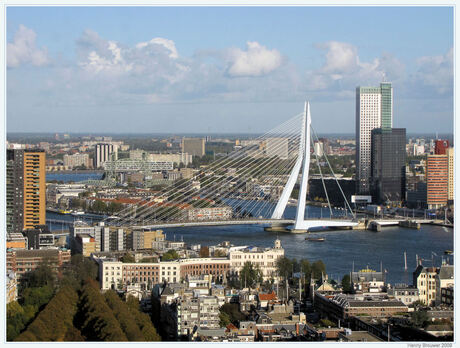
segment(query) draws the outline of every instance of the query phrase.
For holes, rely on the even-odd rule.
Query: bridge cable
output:
[[[253,149],[249,148],[249,151],[245,150],[241,151],[237,150],[234,151],[228,156],[211,164],[211,166],[207,168],[208,170],[212,168],[217,169],[226,162],[230,162],[228,164],[236,161],[238,162],[242,160],[237,157],[239,156],[243,156],[245,152],[249,152]],[[192,178],[186,181],[177,187],[173,187],[160,193],[164,195],[180,188],[181,187],[186,185],[193,181],[200,176],[207,173],[205,171],[201,171]],[[148,209],[148,205],[152,200],[156,198],[156,196],[149,199],[145,199],[137,203],[137,206],[140,206],[140,211]],[[294,121],[290,119],[280,126],[268,132],[259,138],[263,139],[263,138],[268,136],[270,133],[274,133],[280,128]],[[132,207],[129,207],[121,212],[121,215],[125,214],[124,216],[126,217],[132,213]],[[212,184],[212,177],[203,181]],[[300,115],[295,115],[294,119],[299,116]],[[242,158],[245,160],[245,157]]]
[[[215,194],[215,193],[216,192],[210,191],[207,195],[199,197],[202,199],[203,199]],[[242,172],[246,173],[250,175],[250,172],[255,170],[253,169],[255,168],[248,167],[247,169]],[[255,169],[256,169],[260,171],[258,168],[265,165],[266,167],[267,163],[261,162]],[[181,196],[178,197],[185,196],[181,201],[188,198],[185,194],[189,191],[185,191]],[[232,178],[227,178],[226,182],[231,182],[232,180]],[[245,184],[245,182],[243,182],[239,185],[237,185],[237,187]],[[262,150],[257,150],[254,152],[262,152]],[[229,191],[232,190],[231,186],[230,188],[225,191]],[[250,161],[255,161],[255,159],[250,159]],[[243,176],[240,173],[239,177]],[[213,184],[216,180],[213,180],[215,181],[210,183]]]
[[[183,192],[179,197],[176,197],[176,199],[184,196],[186,196],[180,200],[182,201],[187,198],[186,195],[187,192],[193,191],[191,190]],[[206,186],[210,186],[213,184],[215,184],[216,180],[213,182],[212,178],[207,181],[209,181],[208,185],[203,185]],[[208,194],[203,197],[202,195],[200,198],[204,198],[214,193],[211,190]],[[243,173],[248,172],[252,169],[253,171],[254,169],[249,167],[247,170],[243,171]],[[267,165],[268,164],[263,162],[259,164],[259,167],[265,165]],[[255,163],[255,159],[250,157],[249,162],[254,161]],[[255,150],[254,153],[261,152],[261,150]],[[249,159],[245,158],[244,157],[243,162],[245,161],[248,162],[248,160]],[[241,172],[239,175],[240,179],[243,176]],[[226,180],[230,182],[233,179],[231,178],[230,178]],[[242,161],[241,159],[238,159],[237,163]],[[233,162],[235,161],[230,161],[230,163]],[[244,182],[241,184],[245,184]],[[203,189],[203,187],[200,188]]]
[[[324,179],[320,165],[319,161],[318,156],[315,150],[314,151],[315,157],[320,174],[323,186],[327,200],[328,205],[330,212],[330,216],[331,220],[333,218],[333,214],[329,198],[325,183]],[[313,143],[314,145],[314,140],[312,135],[310,133],[312,145]],[[321,208],[322,210],[322,207]]]
[[[325,152],[323,150],[323,154],[328,164],[332,174],[341,192],[346,204],[350,211],[354,219],[356,219],[356,217],[348,202],[348,201],[334,172]],[[319,142],[319,139],[312,126],[312,131],[314,134],[318,142]]]
[[[244,170],[240,172],[238,178],[242,179],[241,178],[245,176],[250,176],[255,174],[259,175],[265,168],[267,166],[278,159],[274,157],[268,161],[264,161],[260,163],[254,168],[248,167]],[[225,197],[220,199],[222,201],[221,205],[225,205],[228,206],[228,202],[223,202],[222,199],[230,199],[234,196],[234,192],[231,191],[247,183],[243,181],[240,184],[233,187],[230,187],[221,194],[220,195]],[[211,191],[206,195],[199,198],[203,199],[215,194],[215,192]],[[231,182],[233,178],[229,178],[225,181]],[[256,150],[255,153],[258,152],[262,153],[262,150]],[[225,198],[228,194],[232,194],[232,196]],[[290,139],[290,137],[287,138]]]
[[[293,122],[294,119],[300,115],[301,114],[299,114],[290,119],[274,129],[267,132],[263,135],[258,138],[263,138],[269,134],[272,133],[276,132],[277,129],[282,129],[282,127],[287,125]],[[201,171],[192,178],[177,187],[174,187],[174,186],[170,189],[162,192],[163,195],[174,190],[176,190],[180,187],[185,185],[189,182],[188,181],[192,181],[196,178],[201,175]],[[210,167],[211,169],[213,166],[218,167],[216,166],[221,165],[230,158],[232,162],[234,160],[230,157],[232,156],[228,156],[213,163]],[[153,198],[141,200],[141,201],[137,203],[137,204],[142,206],[143,204],[151,202],[151,200],[155,198],[154,196]],[[127,210],[127,214],[131,214],[131,207],[128,207],[118,214],[124,214]],[[238,156],[240,152],[241,151],[235,150],[229,155],[235,154]],[[106,219],[104,221],[108,219],[106,217]]]

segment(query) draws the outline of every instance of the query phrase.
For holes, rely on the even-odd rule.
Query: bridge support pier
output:
[[[287,227],[291,225],[292,224],[280,223],[272,223],[271,226],[265,227],[264,230],[270,232],[291,232]]]

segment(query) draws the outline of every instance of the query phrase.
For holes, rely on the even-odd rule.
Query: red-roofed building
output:
[[[269,304],[271,304],[278,301],[278,299],[275,292],[273,290],[272,293],[265,294],[263,293],[259,293],[258,296],[261,309],[262,308],[267,308]]]

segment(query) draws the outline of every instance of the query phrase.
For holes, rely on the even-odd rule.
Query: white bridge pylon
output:
[[[298,157],[273,213],[271,218],[275,220],[281,220],[295,184],[300,174],[300,170],[302,166],[302,174],[295,220],[292,232],[308,232],[308,229],[322,227],[351,227],[359,225],[356,221],[339,219],[305,219],[306,198],[308,186],[308,182],[310,161],[310,131],[311,125],[310,102],[305,102],[304,112],[301,131],[301,137],[299,147]]]

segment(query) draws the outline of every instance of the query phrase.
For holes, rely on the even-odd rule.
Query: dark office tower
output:
[[[371,131],[371,190],[374,200],[379,203],[399,203],[405,199],[405,167],[406,151],[405,147],[406,141],[406,129],[402,128],[394,128],[386,129],[378,128]]]
[[[435,145],[435,155],[445,155],[446,153],[446,151],[449,147],[449,141],[447,140],[436,140]]]
[[[21,232],[25,229],[32,228],[38,225],[46,225],[46,204],[45,197],[46,189],[45,154],[44,150],[11,149],[7,149],[7,183],[6,187],[7,195],[7,218],[6,222],[7,228],[7,232]]]

